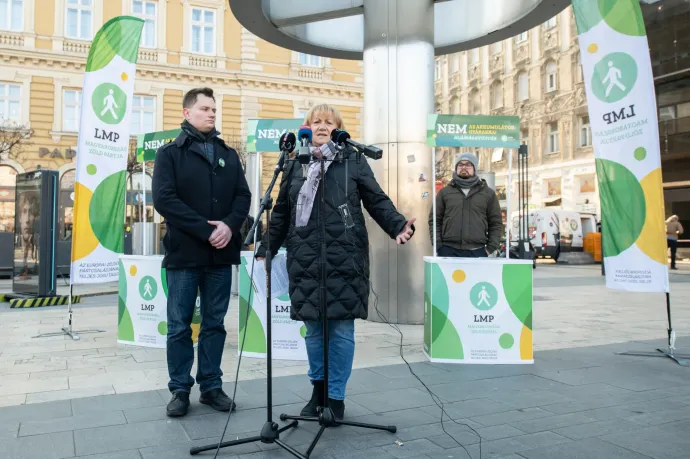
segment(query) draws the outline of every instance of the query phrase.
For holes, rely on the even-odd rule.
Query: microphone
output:
[[[281,152],[279,164],[278,163],[277,167],[282,170],[284,161],[288,155],[294,151],[296,143],[296,137],[294,133],[290,132],[286,132],[280,137],[279,142],[279,148]]]
[[[306,177],[308,167],[311,157],[309,146],[311,145],[312,137],[312,131],[310,127],[306,125],[302,125],[299,130],[297,136],[300,142],[298,157],[299,162],[302,166],[303,177]]]
[[[369,158],[375,160],[382,159],[383,153],[381,149],[377,147],[364,145],[352,140],[349,133],[343,130],[338,129],[334,129],[331,134],[331,140],[336,144],[341,146],[345,144],[351,145],[357,150],[362,152]]]

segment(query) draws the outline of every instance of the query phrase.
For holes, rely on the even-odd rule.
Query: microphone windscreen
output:
[[[305,138],[310,142],[312,141],[312,131],[310,127],[308,126],[304,125],[300,127],[300,128],[297,135],[297,138],[301,140]]]
[[[350,136],[348,132],[343,130],[338,129],[334,129],[331,134],[331,139],[334,143],[338,145],[342,145],[346,140],[350,139]]]
[[[279,146],[280,150],[286,150],[291,153],[294,149],[296,144],[296,137],[294,133],[290,132],[285,132],[281,137],[279,142]]]

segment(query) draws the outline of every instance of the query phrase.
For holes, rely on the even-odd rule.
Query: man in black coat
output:
[[[166,252],[162,267],[166,268],[168,288],[167,317],[168,321],[167,344],[167,360],[170,379],[169,388],[173,396],[167,407],[167,416],[184,416],[189,408],[189,394],[195,380],[190,374],[194,358],[191,324],[198,291],[200,296],[201,324],[198,347],[198,367],[196,379],[201,391],[200,401],[219,411],[227,411],[234,408],[234,402],[223,392],[220,366],[226,334],[224,320],[229,304],[233,265],[239,264],[242,245],[241,228],[249,212],[251,196],[237,152],[230,148],[218,137],[219,133],[215,128],[216,105],[212,89],[200,88],[189,91],[184,98],[182,132],[174,141],[160,148],[157,152],[152,186],[154,207],[166,219],[167,231],[163,241]]]

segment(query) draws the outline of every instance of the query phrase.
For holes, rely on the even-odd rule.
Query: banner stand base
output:
[[[75,341],[79,340],[80,338],[79,334],[98,333],[103,333],[106,331],[102,330],[92,329],[77,331],[72,330],[72,324],[73,310],[72,306],[73,292],[73,284],[70,283],[70,290],[68,298],[68,327],[63,327],[61,332],[47,333],[37,335],[31,338],[42,338],[47,337],[62,336],[64,335],[69,336]]]
[[[658,348],[657,353],[653,352],[645,352],[641,351],[639,352],[627,351],[629,352],[615,353],[618,355],[639,356],[646,357],[666,357],[671,359],[675,361],[678,365],[686,367],[690,367],[690,362],[685,359],[690,359],[690,355],[684,354],[675,354],[671,351],[668,351]]]

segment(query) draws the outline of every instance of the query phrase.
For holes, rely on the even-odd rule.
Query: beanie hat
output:
[[[478,159],[473,153],[469,152],[467,152],[460,154],[457,158],[455,168],[457,171],[458,164],[462,161],[467,161],[471,163],[473,165],[475,173],[477,172],[478,168]]]

